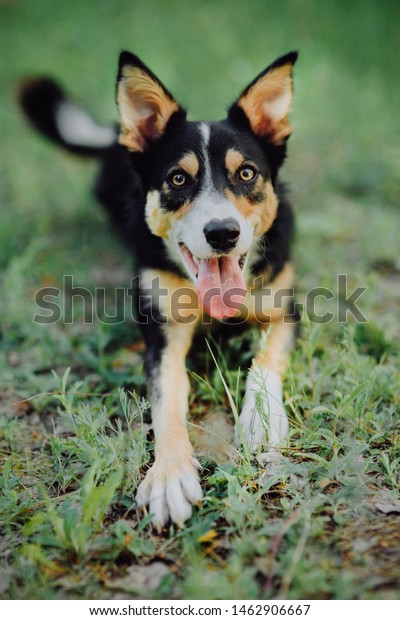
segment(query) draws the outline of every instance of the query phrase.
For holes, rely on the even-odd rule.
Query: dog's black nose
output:
[[[204,233],[207,241],[213,249],[224,251],[232,249],[236,245],[240,232],[240,227],[238,222],[232,218],[228,218],[223,220],[213,219],[204,227]]]

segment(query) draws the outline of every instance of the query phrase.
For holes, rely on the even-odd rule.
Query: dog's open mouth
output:
[[[180,251],[187,266],[196,279],[197,290],[203,309],[211,316],[218,319],[233,317],[239,310],[247,291],[242,271],[246,255],[242,255],[239,259],[235,256],[231,255],[205,259],[196,258],[190,251],[185,244],[179,243]]]

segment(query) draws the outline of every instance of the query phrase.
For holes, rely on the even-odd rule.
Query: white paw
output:
[[[276,373],[267,369],[256,368],[250,371],[247,379],[245,396],[241,414],[239,418],[243,437],[252,451],[256,451],[261,446],[278,446],[286,436],[288,431],[288,419],[283,405],[282,382]],[[235,428],[235,439],[237,443],[241,443],[241,434],[238,428]]]
[[[136,495],[136,500],[139,508],[149,505],[149,512],[152,516],[152,523],[159,532],[169,519],[181,527],[186,520],[190,518],[192,511],[192,505],[200,501],[203,494],[198,478],[197,470],[198,464],[195,459],[186,460],[180,463],[157,459],[154,463],[139,486]]]

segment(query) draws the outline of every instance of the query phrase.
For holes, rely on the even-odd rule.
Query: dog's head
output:
[[[221,319],[235,315],[246,293],[246,286],[243,272],[251,246],[272,226],[279,205],[275,189],[277,172],[285,157],[287,139],[291,132],[288,118],[292,97],[292,69],[298,53],[292,52],[278,59],[258,76],[243,92],[230,108],[226,119],[218,122],[188,122],[185,112],[154,74],[134,55],[124,51],[120,57],[117,93],[121,127],[120,142],[130,151],[141,174],[147,198],[145,210],[146,221],[153,234],[163,238],[169,253],[195,283],[203,308],[212,316]]]

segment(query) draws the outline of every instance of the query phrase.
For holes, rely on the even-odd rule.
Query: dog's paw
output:
[[[267,369],[258,368],[250,370],[246,385],[245,399],[239,419],[241,427],[241,434],[236,426],[235,431],[235,442],[240,445],[242,436],[251,451],[257,451],[260,446],[278,446],[284,439],[288,431],[288,421],[285,409],[283,404],[282,383],[278,375]]]
[[[199,465],[195,459],[190,458],[181,462],[166,462],[160,459],[156,460],[139,486],[136,495],[136,500],[139,507],[149,506],[149,512],[152,516],[152,523],[159,532],[170,519],[180,527],[192,515],[192,505],[197,503],[203,498],[202,490],[198,478],[197,469]]]

